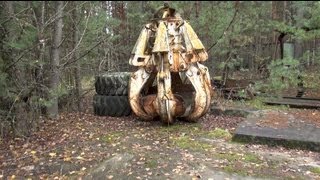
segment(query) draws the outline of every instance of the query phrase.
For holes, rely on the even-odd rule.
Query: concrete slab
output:
[[[287,105],[291,107],[302,108],[320,108],[320,100],[316,99],[306,98],[298,98],[286,97],[288,98],[270,99],[264,101],[265,104],[274,105]]]
[[[293,148],[306,149],[314,151],[320,151],[320,127],[310,122],[307,122],[297,118],[290,114],[284,112],[274,111],[258,111],[253,113],[246,118],[246,120],[239,124],[233,136],[233,141],[252,143],[260,143],[272,145],[281,145],[286,147]]]

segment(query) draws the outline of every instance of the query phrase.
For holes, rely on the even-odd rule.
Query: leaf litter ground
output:
[[[59,119],[52,120],[43,119],[39,131],[27,138],[18,138],[8,141],[2,141],[0,151],[0,178],[11,179],[25,178],[38,179],[95,179],[99,178],[106,179],[217,179],[254,179],[258,178],[265,179],[320,179],[320,153],[302,150],[287,149],[280,147],[269,147],[265,145],[243,144],[235,143],[231,141],[232,134],[239,123],[244,119],[240,117],[217,116],[209,114],[200,119],[198,123],[190,123],[178,121],[173,125],[168,127],[159,121],[145,122],[141,121],[134,115],[119,118],[93,116],[90,99],[86,113],[61,113]]]

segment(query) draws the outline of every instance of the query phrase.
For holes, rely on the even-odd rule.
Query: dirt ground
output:
[[[200,119],[198,123],[190,123],[179,121],[169,127],[158,121],[144,122],[133,115],[119,118],[94,116],[89,105],[86,113],[62,113],[58,119],[54,120],[43,119],[40,130],[30,137],[23,139],[18,138],[9,141],[1,140],[0,155],[0,179],[102,179],[320,179],[320,153],[303,150],[288,149],[281,147],[269,147],[265,145],[243,144],[232,142],[231,137],[238,123],[242,122],[243,118],[238,117],[216,116],[209,114]]]

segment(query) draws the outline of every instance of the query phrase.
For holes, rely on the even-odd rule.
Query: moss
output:
[[[193,139],[192,140],[190,136],[178,136],[180,137],[172,138],[173,144],[183,149],[200,150],[209,150],[207,149],[212,148],[212,145],[210,144],[199,142]]]
[[[316,174],[319,174],[320,176],[320,167],[313,167],[309,170],[312,172]]]
[[[260,158],[256,155],[252,153],[246,153],[248,154],[244,154],[243,160],[246,162],[249,162],[259,164],[263,163],[263,161],[259,159]]]
[[[210,131],[207,135],[209,136],[207,137],[216,138],[231,139],[232,137],[232,135],[228,132],[230,131],[222,129],[218,128],[214,129],[216,130]]]
[[[240,161],[250,163],[254,163],[259,164],[263,163],[263,161],[259,159],[260,158],[256,155],[252,153],[247,153],[243,155],[231,153],[225,153],[223,154],[215,154],[214,156],[219,159],[225,159],[232,163],[234,162],[238,162]]]
[[[292,176],[287,176],[282,179],[287,180],[305,180],[306,178],[304,176],[298,175],[295,176],[291,175]]]
[[[285,105],[280,105],[274,106],[265,104],[264,101],[267,99],[263,97],[257,97],[253,99],[248,101],[242,102],[242,105],[245,105],[246,107],[250,106],[249,107],[260,110],[272,109],[275,110],[283,110],[285,111],[289,109],[289,106]]]
[[[244,169],[243,168],[241,169],[236,168],[232,165],[228,165],[224,167],[223,170],[228,173],[235,173],[239,175],[246,176],[248,175],[247,171]]]
[[[154,159],[149,159],[148,161],[147,159],[145,166],[149,168],[156,168],[158,164],[158,162]]]
[[[161,132],[175,132],[179,131],[184,127],[176,124],[172,124],[174,125],[164,126],[163,126],[158,130]]]

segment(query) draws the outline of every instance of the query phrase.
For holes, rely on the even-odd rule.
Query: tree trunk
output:
[[[77,26],[78,19],[77,8],[77,3],[75,0],[74,4],[74,8],[72,16],[73,16],[73,50],[74,48],[73,57],[73,61],[77,63],[76,64],[74,70],[74,77],[76,89],[75,94],[76,95],[78,111],[80,112],[82,111],[81,98],[82,100],[81,95],[82,87],[81,82],[80,67],[80,63],[81,62],[77,61],[78,57],[78,53],[77,46],[79,39],[79,32]]]
[[[57,118],[58,116],[58,98],[57,91],[59,87],[60,80],[59,79],[60,72],[59,71],[60,51],[60,45],[62,38],[63,18],[62,20],[63,6],[63,1],[57,1],[56,4],[56,10],[57,18],[55,23],[54,32],[54,36],[53,43],[52,47],[53,47],[52,51],[51,68],[50,85],[51,95],[50,93],[51,101],[51,105],[48,109],[48,114],[50,118]]]
[[[115,36],[118,35],[122,38],[120,38],[114,41],[114,44],[118,45],[119,47],[115,53],[114,57],[112,57],[113,60],[118,62],[120,62],[115,65],[117,65],[116,69],[119,70],[123,68],[123,67],[120,66],[121,63],[128,65],[122,61],[126,58],[123,53],[123,52],[127,51],[123,48],[127,43],[126,32],[127,27],[126,20],[127,19],[126,14],[126,6],[125,8],[126,2],[122,1],[111,1],[111,10],[112,18],[114,18],[120,21],[120,22],[119,26],[117,26],[113,27],[113,32]]]
[[[303,51],[303,44],[302,46],[303,41],[301,39],[297,38],[296,40],[295,38],[294,45],[294,58],[296,59],[300,59],[302,57]],[[302,20],[303,18],[303,10],[302,8],[298,8],[297,11],[297,20],[298,18],[297,25],[296,23],[297,28],[301,28],[303,24]]]
[[[280,49],[280,59],[283,59],[284,57],[284,37],[287,35],[284,33],[280,33],[279,37],[278,38]]]
[[[201,1],[196,1],[194,2],[195,8],[195,17],[198,18],[200,13],[200,5]]]
[[[39,43],[37,51],[38,62],[36,63],[34,73],[36,84],[37,82],[36,90],[35,90],[38,97],[43,98],[47,97],[46,96],[46,89],[45,91],[43,87],[44,81],[44,67],[43,65],[45,61],[45,51],[46,45],[44,27],[45,20],[46,6],[46,1],[43,1],[41,7],[41,11],[35,11],[36,13],[36,18],[38,22],[37,27],[38,25],[38,41]],[[40,106],[37,110],[39,114],[39,115],[44,112],[44,108],[43,110]]]

